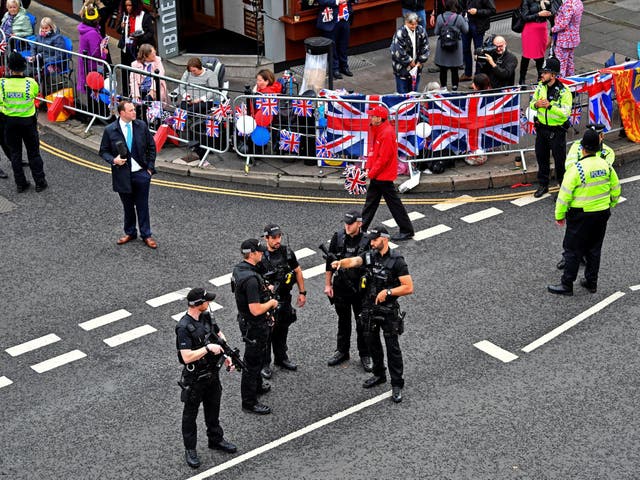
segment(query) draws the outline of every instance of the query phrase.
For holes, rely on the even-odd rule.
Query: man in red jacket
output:
[[[362,216],[363,220],[362,230],[366,231],[371,223],[378,207],[382,196],[399,228],[399,234],[390,238],[395,241],[402,241],[410,239],[414,234],[413,226],[403,205],[395,190],[394,181],[397,177],[398,163],[397,157],[398,151],[395,129],[388,121],[388,111],[383,105],[376,105],[367,112],[370,118],[370,147],[366,164],[367,175],[370,180]]]

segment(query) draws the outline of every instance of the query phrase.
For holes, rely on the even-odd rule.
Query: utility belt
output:
[[[536,117],[534,124],[536,128],[553,132],[567,132],[571,125],[569,120],[567,120],[562,124],[553,126],[545,124],[540,122],[538,118]]]
[[[603,210],[593,211],[585,211],[584,208],[576,207],[569,207],[568,212],[568,214],[575,213],[596,214],[601,214],[608,211],[609,210],[608,208]]]
[[[364,307],[360,316],[360,320],[363,326],[363,331],[366,337],[374,332],[376,328],[382,328],[384,336],[402,335],[404,331],[404,320],[407,312],[401,312],[399,304],[397,302],[389,306],[380,306]]]
[[[205,362],[207,368],[203,368],[202,364],[196,365],[203,360],[198,361],[184,366],[180,381],[177,382],[181,389],[181,402],[186,403],[193,394],[195,388],[200,384],[208,383],[215,379],[217,375],[217,369],[212,369],[209,363]]]

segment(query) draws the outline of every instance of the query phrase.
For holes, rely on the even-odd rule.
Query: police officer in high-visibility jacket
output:
[[[17,52],[11,52],[8,61],[8,66],[11,73],[9,77],[0,79],[0,109],[5,125],[5,138],[10,154],[12,167],[18,193],[23,192],[31,186],[24,173],[22,163],[22,145],[24,141],[32,177],[36,184],[35,191],[40,192],[47,188],[43,164],[39,149],[39,138],[37,128],[37,118],[34,100],[39,92],[39,86],[33,78],[25,77],[24,72],[27,66],[26,60]]]
[[[617,204],[621,191],[618,177],[614,169],[603,159],[596,154],[601,148],[600,136],[595,130],[587,129],[581,142],[582,148],[582,156],[566,173],[556,202],[555,215],[556,223],[561,226],[567,223],[563,245],[566,264],[560,284],[547,286],[549,293],[565,295],[573,295],[573,282],[576,280],[581,258],[586,257],[584,277],[579,284],[592,293],[596,292],[602,245],[605,235],[607,222],[610,216],[610,208]]]
[[[535,152],[538,165],[538,179],[539,185],[533,197],[538,198],[548,192],[550,172],[550,154],[553,153],[556,179],[561,185],[565,169],[564,165],[566,154],[566,130],[569,125],[568,119],[571,113],[572,101],[571,91],[559,81],[558,76],[560,69],[560,61],[554,57],[546,58],[542,68],[541,81],[537,86],[530,104],[530,109],[536,113],[535,123],[536,131]]]
[[[613,166],[615,159],[615,153],[612,148],[604,143],[604,134],[605,126],[602,124],[594,124],[592,123],[587,125],[587,128],[594,130],[599,134],[601,145],[601,147],[597,153],[598,156],[607,161],[610,166]],[[567,171],[571,165],[575,164],[580,158],[582,154],[582,149],[581,140],[576,140],[571,146],[567,154],[565,162],[565,171]],[[564,256],[556,265],[559,270],[565,269],[565,261]]]

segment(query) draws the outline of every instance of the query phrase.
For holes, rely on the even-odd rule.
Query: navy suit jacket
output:
[[[153,137],[146,124],[140,120],[134,120],[132,127],[133,142],[132,147],[132,151],[127,153],[127,161],[124,165],[118,166],[113,163],[114,158],[118,155],[117,142],[123,142],[126,146],[126,140],[120,128],[119,118],[106,127],[104,131],[100,147],[99,154],[112,168],[112,175],[113,191],[120,193],[132,193],[131,180],[131,155],[143,169],[148,170],[153,174],[155,173],[156,145]]]
[[[336,0],[317,0],[320,7],[317,19],[316,25],[318,29],[329,32],[333,30],[338,21],[339,8],[336,4]],[[332,18],[330,21],[326,22],[323,21],[323,11],[328,7],[332,9]],[[347,4],[348,8],[349,16],[348,22],[351,26],[353,19],[353,9],[351,0],[348,0]]]

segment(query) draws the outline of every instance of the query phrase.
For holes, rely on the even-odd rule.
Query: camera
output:
[[[481,47],[474,50],[474,55],[477,57],[483,57],[488,54],[489,55],[490,55],[497,51],[497,47],[491,43],[492,44],[485,44]],[[478,58],[478,61],[484,60],[482,58]]]

